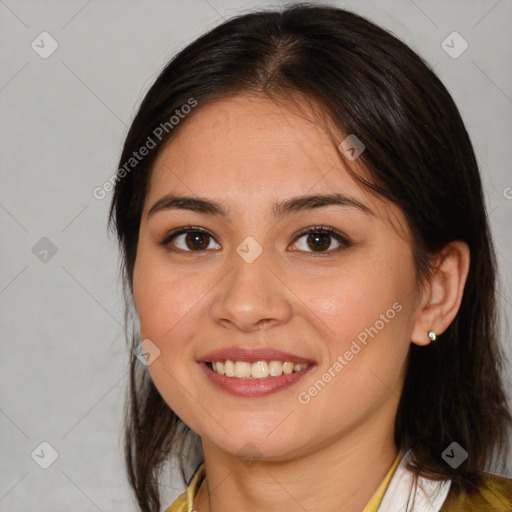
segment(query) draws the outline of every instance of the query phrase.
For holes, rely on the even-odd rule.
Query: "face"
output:
[[[259,97],[240,95],[198,108],[157,158],[144,205],[133,279],[134,298],[141,326],[141,339],[147,339],[161,352],[147,368],[158,390],[175,413],[204,439],[227,453],[238,454],[251,449],[271,461],[307,453],[354,433],[393,425],[419,299],[410,244],[396,226],[408,226],[397,206],[369,194],[348,173],[330,136],[305,106],[300,110]],[[306,196],[330,196],[326,199],[300,200]],[[176,196],[185,196],[196,201],[176,200]]]

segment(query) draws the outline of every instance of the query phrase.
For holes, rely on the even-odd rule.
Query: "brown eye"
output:
[[[209,236],[203,233],[197,232],[186,233],[184,240],[186,247],[192,250],[203,250],[208,248],[209,242]]]
[[[320,233],[316,233],[308,235],[307,240],[308,247],[315,251],[317,249],[322,250],[327,250],[331,244],[331,235]]]
[[[178,249],[187,252],[198,252],[214,248],[215,249],[219,249],[221,245],[211,247],[211,242],[215,242],[212,236],[204,230],[196,228],[186,228],[173,233],[159,243],[164,246],[171,244]]]
[[[331,228],[320,226],[318,227],[308,228],[302,231],[297,238],[297,240],[304,239],[302,242],[294,242],[298,250],[306,252],[321,253],[327,253],[334,252],[341,249],[346,248],[352,245],[349,241],[348,238]],[[334,241],[334,247],[332,246]]]

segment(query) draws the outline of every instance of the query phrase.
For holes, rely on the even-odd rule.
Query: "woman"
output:
[[[330,7],[295,5],[282,11],[255,12],[231,19],[196,40],[172,59],[145,97],[126,138],[110,213],[122,250],[127,310],[141,326],[132,338],[131,381],[126,433],[126,459],[130,481],[142,511],[160,511],[159,477],[164,464],[176,454],[187,489],[168,511],[274,510],[342,510],[346,512],[512,510],[512,481],[487,472],[494,456],[504,460],[510,416],[501,380],[494,291],[495,262],[477,164],[469,137],[451,96],[423,60],[395,37],[356,14]],[[200,444],[201,465],[187,464],[187,450]]]

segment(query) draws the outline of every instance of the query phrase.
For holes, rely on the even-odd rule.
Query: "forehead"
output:
[[[390,219],[405,234],[407,223],[398,208],[388,200],[369,193],[347,170],[338,148],[343,136],[336,133],[309,103],[275,101],[266,97],[251,95],[237,95],[198,107],[160,152],[155,163],[146,196],[145,213],[161,197],[169,193],[206,198],[225,204],[234,217],[270,208],[277,202],[290,197],[308,194],[343,194],[363,203],[389,224]],[[353,161],[357,174],[368,177],[368,173]]]
[[[305,104],[299,109],[291,103],[283,104],[258,96],[241,95],[214,102],[198,108],[160,152],[153,169],[151,185],[174,184],[179,187],[190,187],[189,192],[227,191],[225,185],[236,186],[239,193],[244,189],[246,193],[263,188],[275,187],[284,192],[294,187],[303,192],[304,188],[323,187],[323,191],[339,191],[340,186],[353,190],[361,188],[346,170],[340,157],[336,142],[316,114]]]

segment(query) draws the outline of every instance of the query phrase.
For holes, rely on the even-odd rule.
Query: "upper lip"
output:
[[[223,348],[212,351],[199,358],[197,362],[213,362],[226,360],[252,362],[263,361],[269,361],[276,360],[286,362],[291,362],[295,364],[308,363],[314,363],[313,360],[290,353],[267,347],[252,348],[242,347],[233,347],[231,348]]]

